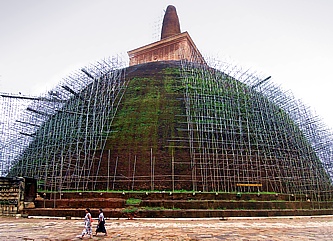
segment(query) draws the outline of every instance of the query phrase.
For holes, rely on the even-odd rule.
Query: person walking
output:
[[[102,208],[99,209],[98,225],[96,231],[96,236],[98,232],[100,232],[104,233],[105,237],[107,234],[107,232],[105,228],[105,219]]]
[[[88,209],[87,207],[85,211],[86,214],[84,219],[85,227],[82,232],[81,239],[83,239],[83,238],[87,233],[90,237],[91,239],[92,233],[92,229],[91,225],[92,221],[92,217],[90,211],[89,207]]]

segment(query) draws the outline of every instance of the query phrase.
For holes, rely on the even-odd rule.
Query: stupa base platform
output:
[[[93,217],[98,217],[98,208],[102,208],[106,218],[220,218],[222,219],[230,217],[262,217],[285,216],[333,215],[333,201],[321,200],[312,201],[306,196],[302,196],[282,194],[238,193],[201,193],[189,192],[183,193],[161,192],[75,192],[71,193],[40,193],[44,198],[39,197],[35,201],[35,208],[25,209],[21,213],[30,216],[74,217],[83,217],[85,213],[85,208],[90,208],[92,213]]]

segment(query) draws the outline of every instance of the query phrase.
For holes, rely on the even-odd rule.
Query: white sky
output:
[[[49,89],[71,73],[100,59],[131,50],[158,40],[162,18],[167,5],[171,4],[175,6],[180,20],[181,31],[188,31],[192,38],[203,55],[217,56],[230,58],[242,66],[249,66],[253,69],[272,77],[272,81],[284,89],[289,89],[307,105],[311,106],[329,127],[333,129],[333,114],[331,106],[333,98],[333,1],[327,0],[186,0],[171,1],[161,0],[8,0],[0,0],[0,92],[19,93],[37,95]]]

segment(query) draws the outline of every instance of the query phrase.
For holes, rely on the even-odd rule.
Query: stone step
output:
[[[66,208],[70,207],[75,208],[99,207],[110,208],[121,208],[125,206],[126,201],[125,199],[109,198],[90,198],[88,199],[83,198],[79,199],[64,199],[46,200],[38,199],[40,200],[35,200],[35,207],[38,208]]]
[[[196,209],[172,210],[165,209],[157,210],[139,210],[135,212],[127,212],[122,209],[111,209],[105,208],[103,211],[106,219],[115,218],[186,218],[217,218],[226,219],[229,217],[261,217],[284,216],[302,216],[325,215],[333,215],[333,209],[285,209],[269,210],[265,209],[255,210],[218,210]],[[83,218],[85,214],[85,209],[77,209],[65,208],[61,209],[57,208],[36,208],[34,209],[26,210],[26,215],[33,216],[68,217],[66,218],[74,217]],[[98,218],[98,209],[91,209],[91,211],[93,218]]]
[[[122,199],[126,200],[130,198],[135,198],[143,200],[229,200],[238,201],[242,200],[247,201],[251,200],[264,201],[305,201],[308,199],[305,195],[299,196],[295,195],[279,194],[269,194],[247,193],[215,193],[193,192],[187,192],[181,193],[166,191],[168,192],[74,192],[52,193],[39,193],[39,196],[48,200],[59,199],[97,199],[101,198],[102,199],[109,198]]]
[[[165,200],[142,200],[135,206],[156,208],[177,209],[329,209],[333,208],[333,202],[323,202],[293,201],[260,201],[254,200],[250,201],[216,200]],[[104,198],[96,199],[69,199],[47,200],[35,200],[35,208],[65,208],[69,207],[76,208],[85,208],[89,207],[94,208],[124,208],[128,206],[125,199]]]
[[[161,207],[169,209],[177,208],[178,209],[333,209],[333,202],[309,202],[305,201],[301,202],[295,201],[255,201],[257,200],[249,201],[236,201],[214,200],[142,200],[140,204],[141,207]]]

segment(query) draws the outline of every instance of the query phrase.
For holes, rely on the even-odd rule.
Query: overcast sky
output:
[[[220,58],[229,58],[244,67],[250,67],[266,76],[272,76],[272,81],[286,90],[290,89],[297,98],[301,99],[306,105],[311,106],[329,127],[333,129],[333,112],[331,107],[333,100],[333,0],[208,0],[207,1],[191,0],[168,1],[162,0],[121,0],[0,0],[0,92],[17,93],[38,95],[54,86],[63,78],[84,66],[117,53],[121,54],[158,40],[160,35],[160,26],[166,7],[170,4],[175,5],[180,21],[181,31],[188,31],[202,55]]]

